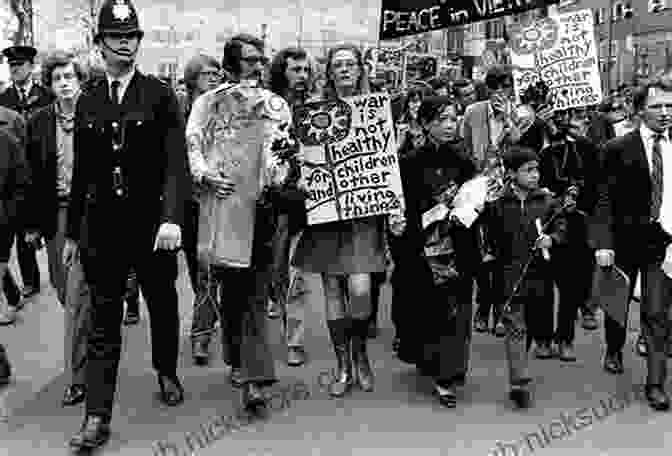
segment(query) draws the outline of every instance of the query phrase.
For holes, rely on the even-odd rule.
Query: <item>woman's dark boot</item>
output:
[[[348,392],[352,384],[352,362],[350,352],[350,339],[349,335],[350,331],[351,320],[346,318],[341,319],[327,321],[331,339],[337,360],[338,368],[336,375],[329,387],[329,394],[334,397],[342,397]]]
[[[368,325],[368,319],[353,319],[351,336],[352,340],[352,356],[355,373],[355,377],[362,390],[367,391],[372,391],[374,386],[374,378],[367,353]]]

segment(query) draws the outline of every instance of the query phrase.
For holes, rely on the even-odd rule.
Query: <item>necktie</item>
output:
[[[120,82],[116,80],[111,82],[111,99],[113,103],[113,104],[118,105],[119,103],[119,92]]]
[[[660,133],[658,133],[653,136],[652,161],[652,166],[651,175],[652,181],[651,204],[651,216],[654,220],[658,220],[662,204],[663,192],[663,167],[661,142],[665,137]]]
[[[27,98],[26,89],[22,88],[20,90],[20,96],[21,102],[25,103]]]

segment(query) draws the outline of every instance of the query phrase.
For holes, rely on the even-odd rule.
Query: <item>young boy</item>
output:
[[[499,292],[503,303],[512,295],[526,264],[531,262],[515,295],[508,306],[504,310],[503,319],[506,330],[505,343],[510,385],[510,399],[520,408],[529,408],[531,400],[528,385],[531,381],[528,372],[528,351],[533,339],[540,347],[549,347],[553,337],[553,281],[550,268],[540,251],[549,249],[555,245],[564,243],[566,235],[566,219],[557,211],[559,206],[548,191],[539,188],[539,158],[534,150],[520,146],[512,146],[503,156],[504,165],[511,178],[509,186],[499,199],[486,205],[483,214],[496,263],[496,269],[501,276]],[[537,229],[537,219],[545,226],[544,234],[540,235]]]

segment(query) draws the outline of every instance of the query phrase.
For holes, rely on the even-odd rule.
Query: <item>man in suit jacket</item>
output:
[[[122,340],[123,299],[129,270],[134,268],[145,296],[151,322],[152,358],[161,392],[160,399],[165,405],[176,406],[184,401],[184,392],[177,375],[179,336],[178,298],[175,283],[178,274],[177,250],[181,245],[181,227],[190,184],[183,119],[177,99],[171,88],[154,77],[139,73],[134,64],[143,35],[134,6],[127,0],[106,0],[101,7],[96,40],[106,64],[106,77],[90,91],[81,95],[76,107],[74,146],[74,166],[64,259],[68,264],[79,253],[91,292],[92,312],[86,359],[86,411],[82,428],[69,442],[73,450],[94,449],[106,443],[110,435],[110,426]]]
[[[637,92],[634,98],[635,109],[640,113],[642,122],[638,129],[622,137],[613,140],[605,145],[603,179],[599,186],[592,237],[596,247],[596,259],[598,266],[609,267],[616,264],[628,274],[633,284],[637,269],[642,273],[642,323],[648,346],[646,393],[650,406],[657,410],[669,410],[670,400],[664,388],[667,379],[666,350],[671,328],[668,313],[672,297],[672,279],[660,268],[672,239],[672,143],[669,133],[672,122],[672,87],[656,80]],[[612,373],[623,373],[622,351],[627,331],[607,315],[605,319],[607,349],[604,368]]]
[[[0,96],[0,105],[19,113],[25,121],[37,110],[49,104],[52,98],[48,90],[33,81],[34,60],[37,53],[35,48],[28,46],[12,46],[1,51],[9,64],[12,83]],[[35,254],[35,249],[33,245],[26,243],[24,230],[17,226],[17,255],[22,278],[24,283],[24,296],[29,297],[37,293],[40,287],[40,276]],[[23,144],[25,138],[20,140]]]

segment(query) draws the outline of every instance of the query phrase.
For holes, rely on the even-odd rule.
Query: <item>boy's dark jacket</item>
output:
[[[532,252],[532,248],[538,236],[535,220],[539,217],[544,225],[557,213],[559,213],[545,232],[552,238],[554,247],[566,243],[567,229],[567,218],[561,211],[560,201],[556,199],[547,191],[540,189],[530,192],[524,201],[519,198],[512,188],[508,188],[502,196],[496,201],[486,204],[482,216],[482,221],[485,226],[490,249],[499,265],[498,269],[503,272],[502,291],[504,299],[510,295],[523,268],[532,255],[538,256],[533,261],[527,274],[528,280],[543,279],[547,274],[546,263],[537,251]]]

